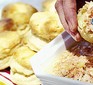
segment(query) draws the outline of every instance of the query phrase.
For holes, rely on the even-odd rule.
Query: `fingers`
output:
[[[69,33],[73,38],[75,41],[80,41],[81,39],[81,37],[79,33],[77,32],[75,33],[70,31]]]
[[[77,23],[76,9],[76,0],[69,0],[67,1],[63,0],[63,8],[65,16],[66,19],[70,29],[72,32],[76,32],[78,24]]]
[[[57,0],[56,5],[55,6],[58,13],[59,17],[61,21],[61,22],[66,30],[76,41],[80,41],[80,36],[77,30],[78,24],[77,20],[76,7],[76,0]]]
[[[80,36],[78,32],[77,31],[78,24],[77,20],[76,7],[76,0],[68,0],[70,1],[63,0],[63,7],[65,18],[66,20],[70,31],[69,32],[76,41],[79,41],[80,40]]]
[[[59,16],[61,22],[65,29],[69,29],[69,28],[66,21],[63,8],[63,4],[62,0],[58,0],[55,5],[55,7]]]

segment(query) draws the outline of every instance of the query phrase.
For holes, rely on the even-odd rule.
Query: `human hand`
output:
[[[77,29],[78,27],[77,15],[76,10],[77,10],[76,7],[76,0],[57,0],[56,5],[55,3],[55,7],[57,11],[62,24],[67,32],[77,41],[80,41],[81,39],[80,35],[79,34]]]

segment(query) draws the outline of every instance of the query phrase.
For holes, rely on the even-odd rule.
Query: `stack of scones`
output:
[[[53,6],[53,9],[54,9],[54,2],[49,8],[47,8],[47,4],[45,7],[42,12],[38,12],[38,10],[29,4],[24,3],[20,2],[15,2],[17,3],[11,3],[5,6],[2,11],[2,17],[0,21],[0,62],[0,70],[6,69],[6,68],[10,67],[10,75],[13,82],[18,85],[41,85],[41,81],[36,77],[30,63],[31,56],[32,58],[34,54],[35,54],[41,49],[48,43],[52,40],[64,30],[62,25],[61,24],[57,14],[55,11],[51,9]],[[46,8],[49,9],[49,11],[44,9]],[[49,2],[52,4],[52,1],[50,0]],[[45,1],[43,5],[46,3],[48,2],[46,1]],[[54,11],[52,14],[51,11]],[[54,1],[55,3],[55,0]]]

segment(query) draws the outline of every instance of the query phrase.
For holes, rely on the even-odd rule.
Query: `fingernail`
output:
[[[76,29],[72,28],[71,30],[72,32],[76,32]]]
[[[70,28],[70,29],[72,32],[76,32],[77,30],[77,25],[72,25]]]
[[[75,36],[76,41],[78,42],[82,40],[82,39],[79,33],[78,32]]]
[[[75,33],[71,32],[71,36],[72,36],[74,40],[78,42],[82,40],[82,39],[79,33],[77,33],[73,32]]]

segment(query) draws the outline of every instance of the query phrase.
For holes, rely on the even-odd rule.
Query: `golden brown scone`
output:
[[[35,8],[28,4],[20,2],[15,3],[9,4],[3,8],[2,14],[2,18],[11,18],[14,22],[15,25],[13,29],[11,30],[17,30],[18,28],[16,27],[22,26],[21,29],[23,27],[24,29],[23,25],[25,25],[29,23],[30,17],[31,17],[33,13],[37,12],[37,10]]]
[[[45,0],[43,3],[43,11],[45,11],[56,12],[55,5],[55,4],[57,0]]]
[[[31,31],[30,29],[24,36],[23,40],[24,44],[25,44],[31,49],[37,52],[43,48],[48,42],[47,42],[40,38],[34,35]]]
[[[20,43],[21,39],[19,35],[18,36],[17,32],[7,31],[3,31],[5,32],[1,32],[0,35],[0,70],[7,68],[9,65],[9,61],[12,54],[12,50],[14,50],[16,46]]]
[[[30,26],[33,34],[35,34],[35,35],[40,37],[41,38],[47,41],[51,41],[53,39],[64,30],[62,24],[61,24],[57,14],[56,13],[46,12],[36,12],[38,13],[34,13],[31,18],[30,21]]]
[[[78,30],[83,38],[87,41],[93,43],[93,2],[92,1],[90,2],[86,2],[86,4],[79,10],[78,17],[78,26],[79,24]]]
[[[26,68],[31,70],[32,69],[29,61],[31,57],[36,53],[28,47],[26,46],[22,46],[24,47],[19,47],[13,54],[13,58],[21,65]],[[25,63],[24,64],[24,62],[25,62]]]
[[[30,58],[36,53],[30,49],[30,48],[26,46],[21,46],[23,47],[19,47],[14,53],[12,57],[10,67],[11,69],[11,73],[10,74],[13,82],[18,85],[40,85],[41,84],[40,80],[36,77],[31,67],[30,60]]]

